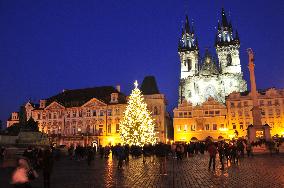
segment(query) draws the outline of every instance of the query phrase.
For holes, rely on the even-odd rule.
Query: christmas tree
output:
[[[150,113],[147,109],[147,105],[144,101],[144,100],[143,96],[141,92],[138,88],[138,84],[136,80],[134,84],[136,86],[135,87],[131,94],[129,98],[128,104],[124,113],[123,119],[120,122],[120,134],[123,144],[127,144],[131,145],[142,146],[146,144],[155,144],[156,140],[155,138],[154,127],[154,123]]]

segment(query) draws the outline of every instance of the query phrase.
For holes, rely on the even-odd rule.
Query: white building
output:
[[[225,103],[225,97],[234,92],[242,92],[247,90],[247,86],[246,82],[243,78],[243,72],[242,74],[239,53],[240,42],[237,30],[234,34],[231,23],[227,20],[224,9],[222,9],[222,18],[220,23],[218,23],[218,28],[215,45],[217,56],[218,57],[215,61],[207,49],[204,57],[200,59],[198,43],[193,29],[190,25],[186,15],[185,25],[182,31],[182,36],[179,42],[178,51],[180,57],[181,67],[179,94],[180,103],[184,100],[191,103],[195,106],[204,102],[210,97],[222,103]]]

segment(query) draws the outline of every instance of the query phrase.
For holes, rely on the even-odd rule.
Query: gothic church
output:
[[[239,55],[240,42],[237,30],[233,33],[233,28],[231,22],[228,21],[224,9],[222,9],[222,15],[221,22],[218,23],[218,30],[216,36],[215,45],[217,56],[217,60],[214,59],[207,49],[204,57],[200,58],[199,48],[193,28],[190,24],[187,15],[182,31],[182,35],[179,41],[178,47],[178,51],[180,58],[181,68],[179,92],[179,100],[181,104],[185,100],[193,105],[199,105],[206,101],[208,98],[212,98],[222,103],[225,103],[225,97],[234,92],[242,92],[247,90],[247,86],[246,82],[243,78]]]

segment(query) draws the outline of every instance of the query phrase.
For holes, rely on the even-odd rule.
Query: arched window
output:
[[[158,115],[158,109],[155,105],[154,110],[154,115]]]
[[[231,66],[232,64],[232,59],[231,54],[228,54],[227,57],[227,66]]]
[[[187,61],[188,71],[190,71],[192,67],[192,63],[191,59],[188,59]]]

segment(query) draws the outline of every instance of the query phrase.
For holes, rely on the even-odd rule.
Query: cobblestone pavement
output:
[[[98,158],[93,161],[92,165],[88,166],[86,161],[72,161],[67,159],[63,159],[55,162],[54,169],[52,176],[51,183],[51,188],[88,188],[111,187],[138,187],[167,187],[171,188],[182,187],[234,187],[239,188],[252,187],[256,188],[284,187],[284,155],[282,154],[277,156],[261,155],[254,156],[253,158],[245,158],[241,160],[239,165],[234,164],[227,166],[224,171],[219,170],[219,163],[217,163],[217,170],[214,172],[208,170],[208,155],[199,155],[192,157],[186,158],[182,161],[178,161],[170,159],[167,160],[167,175],[161,175],[159,172],[159,160],[147,158],[145,165],[141,158],[135,159],[131,159],[128,165],[122,170],[116,170],[117,161],[111,159],[107,160]],[[0,168],[0,188],[7,188],[12,187],[9,183],[12,170],[11,168]],[[33,187],[42,187],[42,176],[32,182]]]

